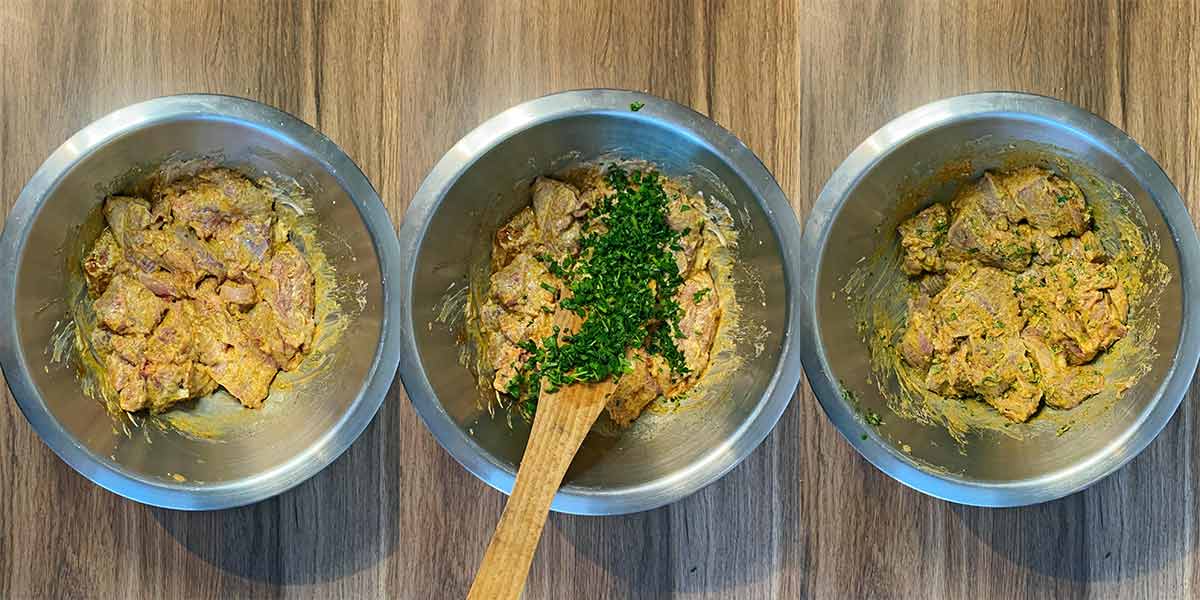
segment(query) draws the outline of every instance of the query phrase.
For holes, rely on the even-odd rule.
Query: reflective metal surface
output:
[[[486,122],[455,145],[435,167],[414,198],[401,228],[402,352],[400,374],[414,406],[440,444],[477,477],[508,494],[527,439],[528,428],[515,418],[512,431],[499,411],[493,419],[484,408],[489,400],[474,386],[474,378],[458,362],[459,348],[453,335],[436,322],[441,299],[466,283],[473,249],[488,243],[498,226],[529,201],[528,183],[537,175],[551,173],[573,163],[620,158],[649,160],[670,176],[711,175],[691,179],[696,188],[729,204],[740,231],[740,268],[734,279],[738,294],[759,294],[761,302],[745,304],[746,319],[763,325],[762,350],[738,348],[748,361],[737,372],[732,396],[700,409],[667,415],[645,415],[620,436],[589,435],[553,504],[553,510],[579,514],[618,514],[650,509],[679,499],[716,480],[746,457],[767,435],[790,400],[800,377],[799,345],[792,332],[800,306],[796,285],[800,273],[799,225],[781,190],[763,164],[737,139],[705,117],[682,106],[645,94],[611,90],[583,90],[552,95],[519,105]],[[762,290],[758,293],[751,272],[762,278]],[[629,110],[634,102],[645,103],[639,112]]]
[[[247,504],[275,495],[307,479],[335,459],[364,430],[385,397],[398,362],[398,338],[389,331],[398,320],[399,303],[388,274],[398,265],[398,248],[391,222],[377,195],[359,169],[327,138],[288,114],[248,100],[220,96],[194,95],[159,98],[118,110],[81,130],[52,154],[23,189],[0,236],[0,363],[18,404],[37,433],[67,463],[94,482],[114,492],[143,503],[181,509],[213,509]],[[118,181],[169,160],[211,156],[251,174],[295,179],[310,193],[321,225],[318,236],[341,280],[362,280],[364,308],[351,323],[332,358],[331,376],[311,385],[301,382],[283,410],[262,409],[225,430],[215,423],[213,439],[203,439],[149,422],[125,431],[97,402],[82,395],[73,364],[51,361],[51,337],[68,318],[65,303],[65,251],[80,225]],[[357,299],[347,294],[343,308],[357,312]]]
[[[855,149],[827,182],[806,224],[803,245],[807,261],[802,279],[804,369],[825,412],[846,438],[866,459],[895,479],[926,494],[960,503],[987,506],[1015,506],[1047,501],[1081,490],[1116,470],[1143,450],[1165,426],[1184,396],[1200,355],[1200,253],[1194,228],[1178,192],[1155,161],[1122,131],[1092,114],[1058,100],[1017,93],[986,93],[951,98],[923,106],[887,124]],[[891,415],[876,388],[863,382],[869,372],[867,352],[844,300],[830,300],[860,258],[872,254],[883,235],[874,231],[894,212],[898,191],[905,182],[926,178],[951,161],[969,157],[975,174],[998,165],[1014,143],[1033,143],[1088,168],[1129,191],[1162,244],[1161,259],[1174,275],[1161,300],[1161,325],[1154,343],[1159,354],[1149,373],[1097,422],[1061,437],[1052,432],[1018,441],[999,435],[971,437],[963,454],[942,428],[920,425]],[[885,423],[878,431],[864,426],[840,393],[839,380],[860,395],[862,406],[883,414]],[[912,449],[905,453],[899,440]]]

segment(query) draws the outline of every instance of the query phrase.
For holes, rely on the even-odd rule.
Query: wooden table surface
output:
[[[550,92],[586,86],[641,89],[695,107],[740,136],[773,171],[802,219],[826,178],[853,147],[890,118],[931,100],[968,91],[1012,89],[1057,96],[1095,112],[1128,131],[1160,162],[1197,213],[1200,157],[1200,26],[1200,3],[1157,1],[900,2],[590,1],[205,2],[4,1],[0,9],[0,211],[6,212],[41,161],[74,131],[116,108],[157,95],[202,91],[246,96],[290,111],[329,135],[364,169],[399,224],[409,199],[435,161],[463,134],[503,108]],[[927,498],[888,479],[859,457],[827,421],[808,388],[802,388],[766,443],[721,481],[674,506],[618,518],[551,517],[530,578],[527,598],[705,597],[1184,597],[1200,595],[1200,434],[1193,390],[1165,431],[1137,460],[1087,491],[1043,506],[1010,510],[968,509]],[[397,382],[369,430],[331,467],[289,493],[243,509],[193,514],[149,508],[106,493],[71,470],[38,440],[7,393],[0,405],[0,597],[53,596],[104,597],[383,596],[429,599],[463,597],[505,500],[456,464],[423,427]]]

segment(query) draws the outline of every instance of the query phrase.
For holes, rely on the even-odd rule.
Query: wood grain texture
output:
[[[273,104],[320,128],[357,161],[382,195],[397,223],[426,172],[456,140],[491,114],[541,94],[584,86],[641,89],[693,106],[735,132],[774,172],[802,219],[832,170],[861,140],[895,115],[934,99],[969,91],[1015,89],[1062,97],[1115,122],[1143,144],[1179,186],[1194,216],[1200,210],[1200,3],[1172,0],[871,2],[711,0],[646,2],[460,0],[133,2],[8,0],[0,5],[0,207],[5,214],[40,162],[74,131],[113,109],[153,96],[192,91],[237,94]],[[606,519],[551,515],[529,578],[528,598],[1009,597],[1194,597],[1200,594],[1200,425],[1196,421],[1196,387],[1161,436],[1134,462],[1082,494],[1024,510],[978,510],[934,501],[891,481],[858,457],[825,419],[809,389],[803,386],[776,429],[750,458],[722,480],[678,504],[642,514]],[[449,598],[464,597],[504,503],[503,497],[469,475],[436,445],[397,384],[371,426],[346,454],[313,479],[281,497],[238,510],[193,515],[143,507],[99,490],[63,464],[38,440],[5,390],[0,405],[0,597],[358,597]]]
[[[513,490],[487,547],[467,596],[469,600],[515,600],[522,595],[534,555],[542,535],[552,501],[581,445],[605,407],[616,386],[612,377],[599,382],[567,385],[553,392],[543,389],[528,441],[521,459]],[[583,322],[578,315],[560,308],[554,316],[554,332],[577,333]]]

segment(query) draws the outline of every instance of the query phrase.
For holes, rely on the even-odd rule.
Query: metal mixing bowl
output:
[[[701,408],[665,415],[645,414],[623,435],[589,435],[554,501],[553,510],[579,514],[618,514],[650,509],[680,499],[722,476],[750,453],[770,431],[793,395],[800,375],[799,348],[791,329],[798,319],[799,225],[780,188],[758,159],[730,133],[688,108],[646,94],[609,90],[585,90],[557,94],[524,103],[489,120],[456,144],[435,167],[414,197],[400,232],[403,261],[401,266],[403,351],[400,374],[414,406],[439,443],[473,474],[502,492],[509,493],[528,437],[528,425],[499,411],[492,417],[486,408],[492,398],[479,389],[472,374],[458,362],[461,348],[454,332],[438,322],[449,296],[467,284],[472,261],[486,254],[495,229],[530,201],[529,184],[533,177],[594,160],[644,159],[668,175],[687,178],[697,190],[728,205],[741,235],[735,289],[743,301],[745,320],[762,326],[762,336],[738,346],[746,361],[734,377],[731,394]]]
[[[1108,475],[1142,451],[1165,426],[1185,394],[1200,355],[1200,253],[1193,225],[1175,187],[1154,160],[1126,134],[1095,115],[1055,99],[1016,93],[984,93],[951,98],[923,106],[887,124],[855,149],[827,182],[806,224],[803,245],[808,261],[802,280],[804,368],[822,406],[840,432],[864,457],[893,478],[926,494],[960,503],[987,506],[1016,506],[1046,501],[1078,491]],[[1161,324],[1153,343],[1158,355],[1149,372],[1097,421],[1061,435],[1053,430],[1019,440],[1001,435],[970,436],[963,452],[942,427],[909,421],[891,414],[876,387],[865,382],[870,371],[867,351],[845,298],[833,299],[859,260],[895,238],[890,224],[901,189],[965,158],[973,168],[959,182],[978,176],[983,170],[1000,166],[1014,150],[1032,144],[1088,169],[1128,191],[1162,245],[1161,259],[1173,276],[1160,299]],[[842,385],[857,395],[862,408],[883,414],[884,426],[868,428],[842,393]]]
[[[335,459],[364,430],[385,397],[398,362],[398,340],[388,326],[398,321],[399,303],[386,275],[398,265],[398,248],[391,222],[375,191],[355,164],[327,138],[287,113],[247,100],[223,96],[189,95],[155,99],[118,110],[81,130],[53,153],[20,193],[0,239],[0,363],[15,399],[36,432],[68,464],[99,485],[139,502],[178,509],[214,509],[251,503],[279,493],[307,479]],[[356,282],[362,294],[346,295],[340,310],[354,316],[335,350],[328,375],[298,386],[285,405],[272,394],[261,412],[247,411],[210,439],[185,433],[155,420],[114,421],[99,402],[82,395],[74,360],[54,361],[51,340],[69,320],[66,304],[66,253],[88,217],[109,192],[164,162],[196,157],[214,160],[252,174],[296,181],[310,194],[320,224],[318,238],[341,282]]]

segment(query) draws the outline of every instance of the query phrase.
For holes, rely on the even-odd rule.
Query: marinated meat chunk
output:
[[[1090,216],[1082,191],[1072,182],[1032,166],[1010,173],[986,174],[978,181],[963,188],[951,203],[949,211],[937,204],[905,222],[900,228],[904,272],[917,279],[914,294],[908,302],[906,323],[894,349],[905,366],[924,374],[916,379],[928,390],[948,398],[982,398],[1010,421],[1025,421],[1037,412],[1042,401],[1055,408],[1069,409],[1104,389],[1104,377],[1089,363],[1127,334],[1129,299],[1097,235],[1090,228]],[[933,233],[944,219],[950,222],[943,246]]]
[[[1013,172],[1002,180],[1011,197],[1020,217],[1025,219],[1030,225],[1054,237],[1069,235],[1079,236],[1089,229],[1090,217],[1086,209],[1084,194],[1075,183],[1037,167],[1028,167]]]
[[[1123,287],[1119,284],[1111,267],[1090,262],[1066,261],[1037,270],[1029,277],[1023,279],[1021,289],[1021,303],[1030,325],[1037,328],[1046,342],[1062,351],[1071,365],[1078,365],[1091,361],[1097,354],[1108,348],[1126,334],[1127,301]]]
[[[901,224],[898,229],[903,253],[902,271],[910,275],[918,275],[924,272],[939,272],[945,269],[939,250],[944,244],[949,225],[948,215],[945,206],[941,204],[934,204]]]
[[[274,205],[274,200],[268,192],[236,171],[225,168],[216,168],[203,171],[197,174],[196,178],[202,181],[210,182],[220,190],[232,205],[234,214],[238,216],[251,216],[267,214],[273,211]]]
[[[928,369],[932,361],[935,348],[935,342],[940,339],[938,324],[932,310],[931,301],[928,296],[921,295],[908,300],[907,324],[900,341],[900,355],[908,364],[922,370]]]
[[[947,234],[946,246],[941,256],[946,260],[961,263],[975,260],[987,265],[1011,271],[1020,271],[1028,266],[1034,250],[1029,239],[1014,232],[1004,211],[997,208],[994,204],[1004,201],[999,198],[1000,190],[986,177],[982,183],[965,187],[954,199],[952,205],[954,213]]]
[[[227,347],[212,364],[205,365],[208,375],[217,383],[228,391],[245,406],[251,408],[261,407],[269,392],[270,386],[278,370],[274,362],[251,344]]]
[[[619,426],[627,426],[638,417],[647,405],[666,393],[670,386],[669,368],[660,356],[651,355],[640,349],[631,349],[626,355],[626,359],[632,369],[619,378],[606,408],[611,419]]]
[[[105,354],[112,353],[132,364],[141,365],[145,358],[146,344],[146,337],[138,334],[122,335],[115,334],[105,330],[97,328],[92,331],[91,338],[93,348]]]
[[[680,190],[676,192],[668,192],[672,197],[668,206],[667,219],[669,226],[674,230],[681,233],[678,250],[673,251],[680,274],[686,278],[695,270],[707,268],[706,261],[699,256],[706,224],[703,199],[689,197]]]
[[[186,276],[178,276],[168,271],[158,270],[148,272],[140,270],[135,270],[131,273],[139,282],[156,295],[164,298],[175,299],[184,298],[190,295],[193,282],[191,278]]]
[[[92,249],[84,259],[82,268],[89,292],[94,296],[98,296],[104,292],[112,278],[124,264],[123,252],[117,243],[111,231],[106,228],[97,239]]]
[[[165,227],[161,229],[150,229],[131,234],[128,238],[126,254],[137,267],[138,279],[158,294],[175,298],[187,297],[198,280],[206,275],[225,277],[224,268],[203,248],[190,230],[178,227]]]
[[[542,262],[525,252],[518,255],[505,267],[491,275],[491,294],[506,309],[532,316],[540,315],[543,309],[551,306],[562,287],[561,283],[551,274]]]
[[[200,238],[207,240],[213,237],[220,228],[239,218],[269,213],[273,207],[273,201],[267,194],[243,177],[224,169],[217,169],[202,173],[177,183],[168,190],[164,198],[176,220],[192,228]]]
[[[150,212],[150,204],[145,200],[140,198],[124,196],[110,196],[104,203],[103,211],[106,221],[116,243],[123,246],[130,235],[146,229],[154,220]]]
[[[148,362],[144,368],[147,399],[151,412],[158,413],[167,409],[178,402],[194,397],[189,388],[192,366],[192,361],[172,362]]]
[[[918,280],[918,289],[920,294],[931,297],[936,295],[946,287],[947,279],[946,274],[927,274]]]
[[[713,280],[707,271],[697,271],[681,285],[674,300],[679,304],[682,314],[678,324],[681,337],[677,338],[676,345],[683,354],[685,363],[689,370],[689,376],[694,378],[702,375],[704,368],[708,365],[712,346],[721,312],[718,294]]]
[[[1055,352],[1045,340],[1042,333],[1035,328],[1030,328],[1022,335],[1022,339],[1040,374],[1039,387],[1043,390],[1046,403],[1057,408],[1064,409],[1074,408],[1086,399],[1099,393],[1103,388],[1103,377],[1090,366],[1069,366],[1065,356],[1060,352]]]
[[[162,319],[146,342],[147,356],[159,361],[168,360],[190,360],[194,354],[193,340],[195,335],[192,324],[192,307],[184,303],[175,303],[170,305]]]
[[[113,332],[120,334],[132,333],[147,334],[153,329],[167,308],[167,303],[136,280],[125,275],[117,275],[94,304],[94,309],[101,323]]]
[[[577,250],[582,228],[576,220],[575,213],[583,210],[578,191],[572,185],[553,179],[539,176],[532,185],[532,209],[535,215],[538,228],[542,235],[542,244],[550,255],[559,259],[572,254]]]
[[[198,299],[191,303],[195,316],[194,325],[196,332],[196,354],[201,370],[247,407],[256,408],[260,406],[278,369],[271,357],[263,353],[225,309],[212,284],[207,282],[199,288]]]
[[[220,285],[218,293],[221,300],[233,304],[245,306],[253,305],[257,300],[257,295],[252,284],[227,280]]]
[[[580,208],[579,192],[572,186],[564,182],[544,177],[539,177],[532,183],[532,207],[540,231],[547,235],[553,235],[560,234],[573,224],[575,220],[574,212]]]
[[[501,227],[493,239],[488,294],[471,298],[478,317],[482,373],[498,396],[514,399],[523,410],[531,406],[529,376],[537,376],[556,356],[577,361],[575,368],[600,376],[617,378],[606,409],[615,424],[626,427],[656,398],[681,398],[706,372],[722,316],[720,292],[709,271],[713,248],[720,236],[701,198],[688,196],[682,187],[651,172],[615,174],[582,167],[563,175],[563,180],[539,176],[531,186],[531,203]],[[557,310],[577,310],[589,321],[602,314],[604,326],[579,332],[556,332],[553,326]],[[654,315],[642,321],[628,314],[637,306]],[[585,233],[600,242],[581,251],[579,241]],[[611,221],[606,220],[621,207],[638,207]],[[664,348],[664,331],[672,334],[673,350]],[[648,194],[638,186],[662,186]],[[619,351],[612,349],[611,339],[622,340]],[[654,240],[657,248],[646,249],[646,239]],[[641,223],[645,216],[645,231],[630,223]],[[622,260],[635,267],[626,271]],[[508,388],[516,379],[521,387]],[[600,252],[603,260],[592,260]]]
[[[480,309],[481,329],[486,332],[484,340],[485,360],[494,367],[493,382],[495,390],[505,391],[509,383],[517,374],[517,369],[527,354],[516,345],[528,338],[533,325],[534,320],[531,316],[506,310],[492,299],[488,299]]]
[[[972,391],[994,407],[1003,415],[1013,421],[1025,421],[1037,411],[1042,397],[1041,390],[1032,383],[1035,378],[1033,368],[1027,357],[1024,345],[1016,332],[987,338],[972,338],[968,341],[969,371]]]
[[[116,354],[109,354],[105,360],[105,373],[108,383],[116,394],[120,408],[127,411],[137,411],[146,407],[148,403],[146,393],[146,382],[141,373],[141,364],[134,364],[127,361]]]
[[[285,344],[294,352],[301,352],[307,349],[311,341],[315,326],[313,319],[314,309],[314,277],[306,260],[292,244],[283,244],[277,248],[274,255],[263,271],[258,287],[264,302],[271,308],[281,336]]]
[[[124,410],[164,411],[181,400],[207,395],[221,385],[247,407],[260,407],[278,370],[296,368],[311,344],[315,329],[315,277],[304,254],[297,247],[304,235],[290,242],[295,216],[275,214],[273,196],[249,180],[229,169],[210,169],[175,181],[155,185],[153,203],[134,196],[107,197],[103,210],[108,225],[82,263],[98,324],[88,335],[112,394]]]
[[[526,207],[498,230],[494,239],[492,259],[492,272],[497,271],[508,265],[519,252],[535,243],[541,238],[534,212],[530,207]]]
[[[231,277],[240,277],[249,272],[253,271],[268,258],[272,240],[274,220],[270,215],[258,215],[223,224],[218,227],[208,245],[215,262],[229,271]]]
[[[946,287],[932,301],[941,317],[942,330],[953,339],[973,336],[980,337],[993,332],[1006,333],[1019,332],[1023,322],[1020,315],[1020,306],[1013,291],[1014,277],[1006,272],[992,267],[965,265],[949,277]]]
[[[1104,262],[1106,255],[1099,239],[1090,229],[1078,237],[1066,237],[1061,239],[1060,246],[1062,255],[1068,258],[1083,262]]]

